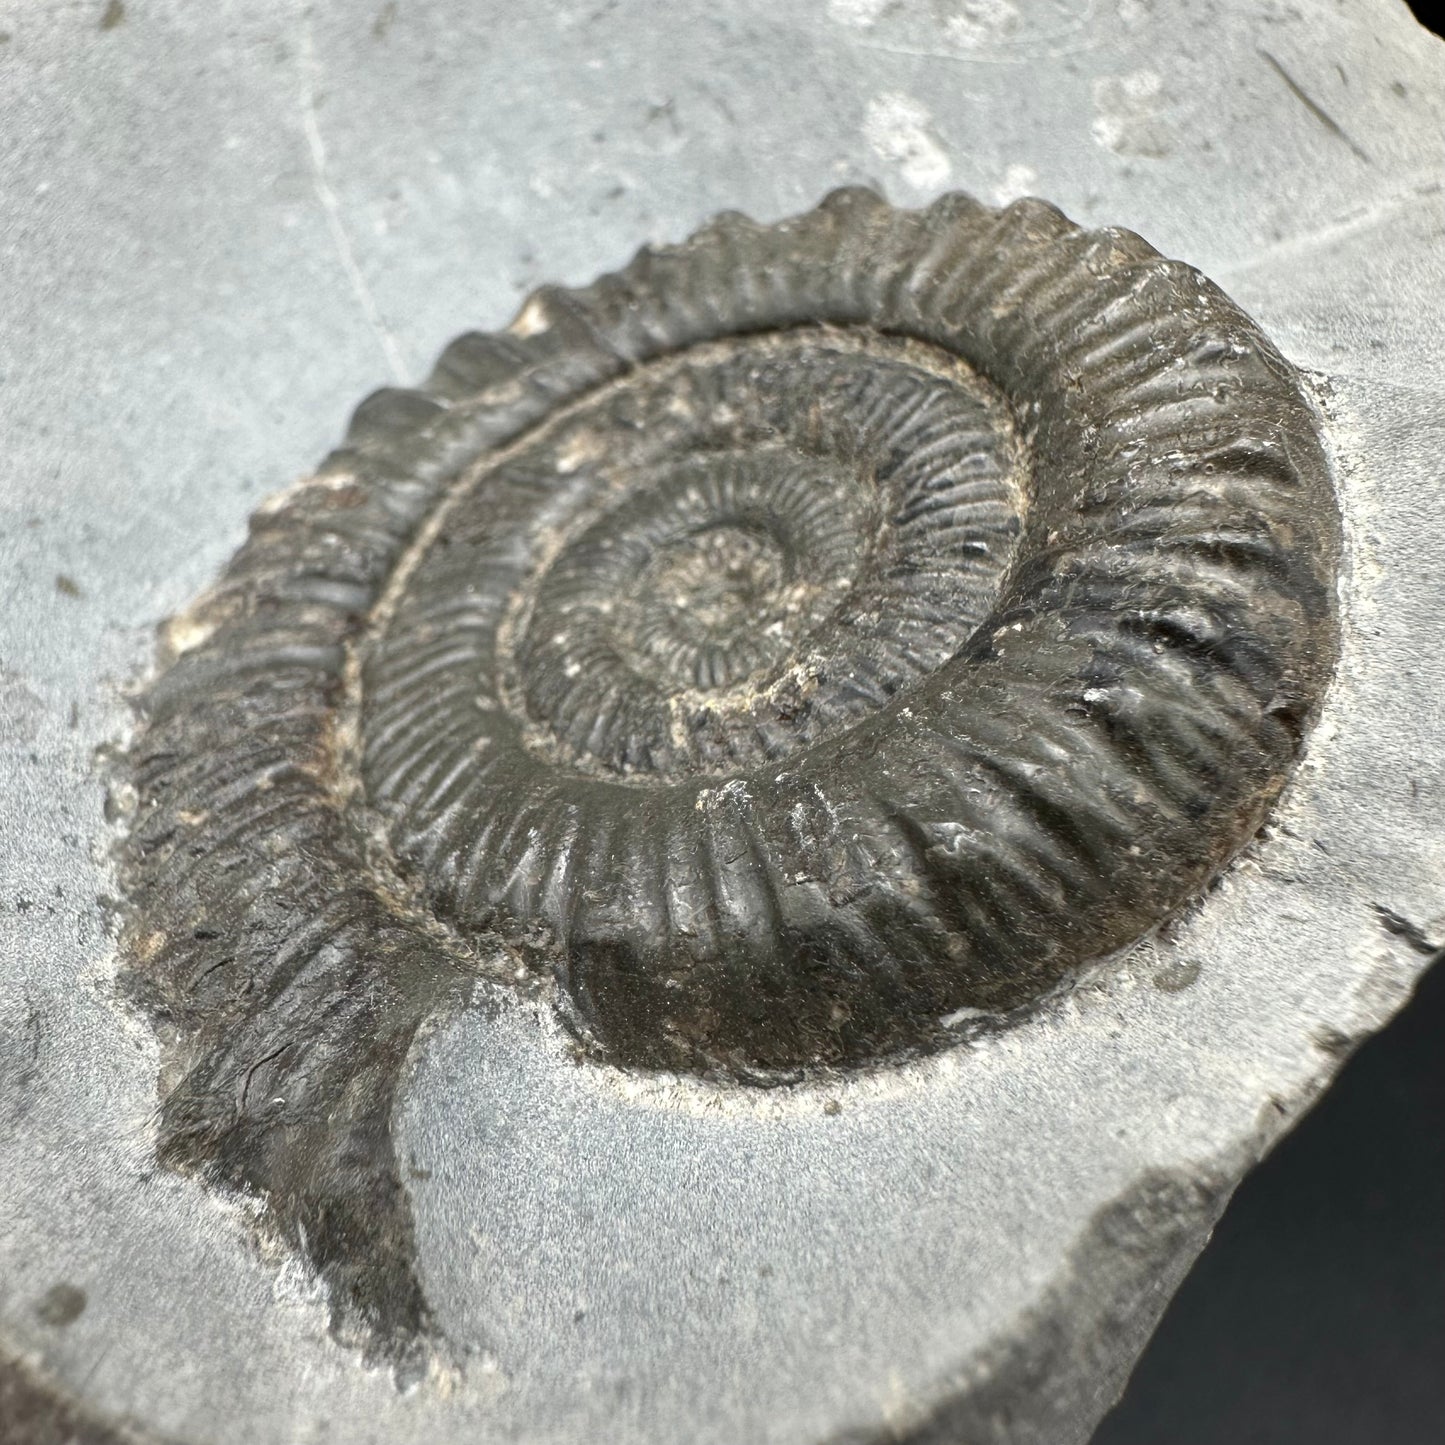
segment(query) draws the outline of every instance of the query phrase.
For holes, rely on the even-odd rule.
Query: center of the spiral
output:
[[[577,755],[610,756],[622,770],[658,776],[670,770],[680,735],[678,717],[731,717],[825,625],[847,597],[868,547],[876,490],[858,464],[810,456],[795,447],[761,439],[752,447],[686,452],[622,475],[621,497],[586,518],[539,574],[516,654],[526,712],[563,736]]]
[[[680,622],[721,638],[741,625],[761,623],[776,594],[787,582],[786,559],[780,555],[774,538],[749,526],[721,524],[703,529],[663,550],[645,573],[638,591],[642,601],[673,609]]]
[[[796,626],[807,614],[817,586],[795,575],[795,562],[784,541],[761,520],[734,519],[702,526],[660,548],[623,597],[624,626],[619,630],[630,637],[652,672],[685,687],[707,690],[727,687],[758,667],[786,655]]]
[[[389,620],[385,650],[457,675],[456,734],[483,730],[448,775],[457,785],[474,768],[480,786],[510,749],[558,779],[583,776],[659,787],[784,759],[879,709],[946,663],[988,613],[1015,548],[1025,504],[1013,418],[990,386],[960,362],[929,346],[868,333],[803,328],[700,347],[638,370],[578,400],[468,481],[406,575]],[[362,727],[381,737],[374,706]],[[369,743],[368,768],[380,758],[380,745]]]

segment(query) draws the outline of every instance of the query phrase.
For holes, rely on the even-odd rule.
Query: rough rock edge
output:
[[[1077,1237],[1058,1272],[1014,1321],[929,1392],[932,1402],[889,1424],[848,1429],[829,1438],[825,1445],[1084,1445],[1121,1395],[1144,1347],[1241,1181],[1314,1106],[1357,1048],[1376,1036],[1406,1004],[1426,968],[1445,960],[1445,946],[1426,939],[1418,926],[1378,907],[1385,951],[1357,988],[1349,1028],[1317,1035],[1315,1045],[1321,1063],[1288,1100],[1265,1101],[1256,1133],[1215,1161],[1175,1168],[1151,1167],[1096,1211]],[[23,1357],[12,1357],[0,1341],[0,1445],[193,1445],[124,1423],[110,1425],[62,1395],[64,1383],[44,1377]]]

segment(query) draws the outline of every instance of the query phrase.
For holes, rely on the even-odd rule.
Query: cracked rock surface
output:
[[[42,4],[4,19],[6,260],[0,271],[0,374],[7,439],[0,517],[0,1217],[0,1440],[429,1442],[485,1438],[531,1442],[1083,1442],[1103,1413],[1238,1179],[1319,1092],[1355,1043],[1389,1018],[1445,939],[1445,832],[1438,704],[1445,678],[1441,445],[1445,438],[1445,50],[1393,2],[1301,15],[1272,5],[1119,3],[918,7],[849,0],[644,6],[460,4]],[[767,1093],[579,1065],[551,1015],[490,993],[418,1039],[394,1122],[427,1296],[454,1354],[408,1374],[332,1338],[324,1289],[256,1226],[256,1201],[217,1195],[154,1162],[159,1043],[117,996],[106,752],[126,739],[127,693],[151,662],[154,630],[215,578],[259,503],[321,459],[357,399],[381,382],[413,383],[462,327],[499,328],[538,282],[584,283],[649,240],[679,240],[725,207],[776,220],[843,183],[871,184],[910,207],[956,187],[996,204],[1037,192],[1086,225],[1120,224],[1205,271],[1306,374],[1324,415],[1344,520],[1341,662],[1299,769],[1265,830],[1198,906],[1014,1030],[895,1070]]]

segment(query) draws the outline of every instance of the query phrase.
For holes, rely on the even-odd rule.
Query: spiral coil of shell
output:
[[[1296,375],[1255,325],[1209,282],[1124,230],[1084,231],[1036,200],[994,211],[958,194],[911,212],[850,189],[805,215],[766,227],[732,214],[584,289],[538,291],[506,334],[462,336],[420,390],[376,393],[315,479],[263,508],[220,584],[175,628],[176,653],[147,692],[131,773],[141,803],[125,849],[134,984],[182,1042],[164,1130],[168,1155],[298,1202],[316,1255],[363,1316],[390,1308],[346,1241],[370,1211],[396,1221],[381,1252],[404,1275],[409,1237],[389,1151],[387,1103],[412,1033],[468,966],[446,938],[512,949],[555,983],[560,1009],[582,1040],[621,1065],[761,1074],[866,1063],[948,1043],[959,1011],[1013,1011],[1145,932],[1197,894],[1253,834],[1285,781],[1333,665],[1339,524],[1315,413]]]

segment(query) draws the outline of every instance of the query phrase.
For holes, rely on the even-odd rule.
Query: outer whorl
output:
[[[537,292],[505,335],[461,337],[420,391],[375,394],[316,479],[267,506],[220,584],[175,631],[190,643],[149,688],[132,764],[140,805],[126,848],[134,978],[183,1041],[162,1144],[169,1157],[266,1191],[299,1219],[346,1308],[394,1330],[426,1323],[410,1274],[405,1206],[389,1150],[389,1099],[414,1028],[478,956],[506,954],[554,985],[563,1017],[598,1056],[626,1065],[765,1076],[812,1066],[854,1066],[950,1043],[950,1015],[1011,1012],[1144,933],[1196,894],[1254,832],[1283,784],[1334,660],[1338,520],[1315,416],[1294,373],[1249,319],[1205,279],[1124,231],[1084,232],[1038,201],[996,212],[956,194],[914,213],[852,190],[770,228],[727,215],[681,246],[648,251],[588,289]]]

